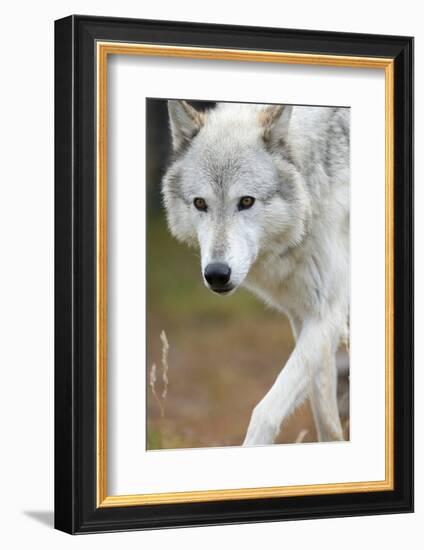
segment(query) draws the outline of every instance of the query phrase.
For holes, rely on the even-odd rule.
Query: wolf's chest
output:
[[[263,300],[267,304],[284,313],[296,317],[303,317],[306,311],[310,309],[313,298],[310,294],[310,290],[307,283],[307,274],[302,262],[290,254],[278,255],[273,254],[259,259],[250,273],[246,281],[245,286]]]

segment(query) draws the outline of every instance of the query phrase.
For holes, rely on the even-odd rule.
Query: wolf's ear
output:
[[[259,124],[261,125],[263,132],[263,140],[268,143],[281,141],[286,139],[289,127],[293,106],[285,105],[269,105],[259,112]]]
[[[183,100],[168,100],[168,108],[172,138],[172,142],[174,151],[178,151],[195,136],[203,125],[204,121],[204,115],[195,109]]]

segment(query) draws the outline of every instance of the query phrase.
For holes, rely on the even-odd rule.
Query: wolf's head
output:
[[[292,107],[277,105],[256,105],[221,103],[214,109],[204,112],[197,111],[185,101],[168,101],[169,118],[175,159],[163,179],[163,196],[170,230],[177,239],[200,247],[202,273],[205,284],[214,292],[228,294],[244,281],[251,267],[260,256],[270,250],[281,254],[300,241],[304,232],[306,203],[303,181],[291,157],[289,135]]]

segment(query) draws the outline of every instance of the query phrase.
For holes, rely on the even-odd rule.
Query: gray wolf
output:
[[[168,108],[174,158],[163,178],[162,193],[170,231],[179,240],[200,248],[202,277],[207,288],[220,295],[229,295],[242,285],[289,318],[296,343],[292,354],[271,388],[253,410],[243,445],[260,445],[273,443],[286,419],[299,404],[309,397],[319,441],[343,440],[343,435],[337,401],[337,372],[335,356],[338,347],[348,341],[349,292],[349,109],[344,108],[218,103],[215,108],[200,113],[185,101],[169,100]]]

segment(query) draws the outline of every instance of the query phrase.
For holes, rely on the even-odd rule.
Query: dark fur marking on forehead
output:
[[[217,159],[210,155],[206,154],[203,159],[202,171],[207,175],[209,180],[214,186],[218,190],[222,189],[226,183],[242,170],[242,164],[238,157],[229,157],[221,159]]]

